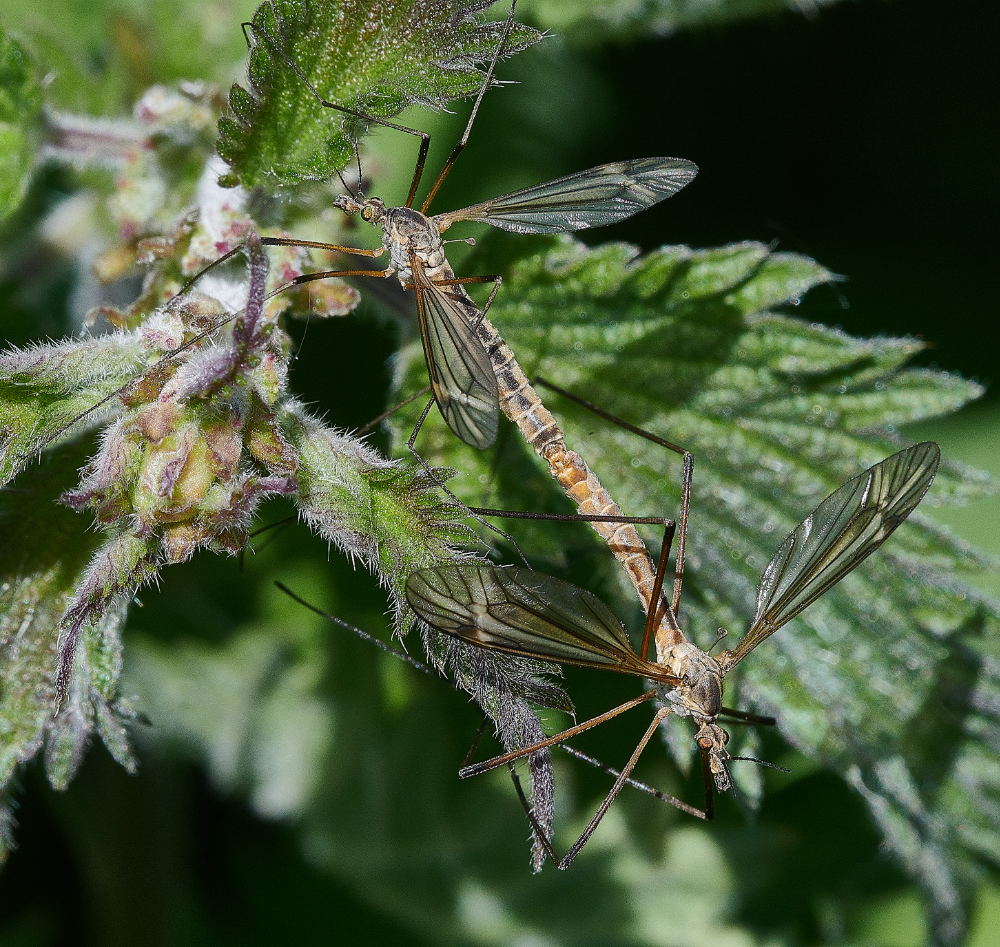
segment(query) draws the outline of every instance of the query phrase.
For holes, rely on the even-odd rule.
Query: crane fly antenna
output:
[[[399,651],[380,639],[338,617],[325,612],[309,602],[291,590],[281,581],[275,580],[275,586],[294,601],[321,617],[350,631],[363,640],[402,660],[419,671],[435,678],[441,678],[443,675],[403,651]]]
[[[734,757],[730,757],[730,762],[739,761],[746,761],[753,762],[761,766],[773,769],[785,773],[790,773],[791,770],[782,766],[756,758],[747,756],[738,756]]]

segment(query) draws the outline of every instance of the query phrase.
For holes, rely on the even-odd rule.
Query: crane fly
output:
[[[691,718],[698,728],[695,737],[706,781],[706,810],[678,807],[707,820],[714,816],[712,782],[719,793],[730,789],[728,735],[717,719],[724,715],[753,722],[754,716],[722,707],[724,676],[760,643],[801,612],[872,554],[919,504],[933,480],[941,456],[938,444],[926,441],[896,453],[844,484],[819,504],[784,540],[766,567],[758,585],[756,612],[738,646],[711,656],[686,639],[677,622],[676,607],[664,602],[649,610],[640,651],[635,651],[621,622],[597,596],[556,578],[513,566],[458,565],[419,570],[408,577],[406,598],[419,617],[431,627],[481,647],[548,662],[605,669],[642,678],[652,685],[642,696],[534,745],[461,769],[462,778],[508,764],[533,751],[557,744],[646,701],[654,700],[659,704],[653,720],[594,817],[564,857],[559,859],[546,838],[546,851],[561,870],[569,866],[599,824],[661,722],[671,714]],[[653,602],[659,604],[669,547],[669,535],[660,553]],[[655,639],[656,661],[646,658],[651,638]]]
[[[613,162],[521,189],[449,213],[427,216],[431,203],[468,140],[477,113],[510,32],[516,3],[512,3],[500,40],[473,107],[466,128],[418,211],[413,207],[429,147],[429,135],[328,102],[273,39],[270,44],[304,82],[321,105],[422,138],[407,201],[402,207],[389,207],[380,199],[351,194],[338,196],[332,205],[352,216],[357,214],[382,232],[382,247],[372,250],[287,238],[263,238],[263,244],[312,248],[376,258],[389,253],[389,264],[385,270],[334,270],[302,275],[287,285],[344,276],[398,277],[403,289],[414,291],[421,339],[433,396],[446,423],[465,444],[482,450],[492,445],[497,437],[501,397],[489,350],[476,334],[502,282],[498,275],[457,278],[445,255],[443,233],[458,222],[485,223],[503,230],[524,234],[556,234],[617,223],[677,193],[697,175],[697,165],[684,159],[661,157]],[[482,311],[464,289],[465,284],[493,282],[494,286]]]

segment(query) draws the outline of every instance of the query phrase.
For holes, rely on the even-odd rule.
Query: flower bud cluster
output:
[[[79,485],[63,495],[63,502],[77,510],[90,509],[100,524],[125,530],[159,546],[158,558],[166,563],[188,559],[197,548],[205,546],[235,553],[245,545],[250,519],[261,497],[295,490],[296,460],[273,411],[285,387],[288,339],[263,312],[267,263],[258,239],[252,233],[248,241],[250,297],[244,310],[228,323],[220,302],[199,292],[177,297],[138,332],[152,364],[147,371],[118,394],[125,412],[103,433],[99,450],[83,471]]]

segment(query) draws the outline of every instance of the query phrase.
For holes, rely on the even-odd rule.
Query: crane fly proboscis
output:
[[[672,714],[693,719],[706,785],[706,810],[678,807],[707,820],[714,816],[712,785],[721,793],[730,788],[728,734],[718,722],[720,715],[754,722],[753,715],[724,709],[722,702],[724,676],[761,642],[810,605],[875,551],[918,505],[931,484],[941,456],[938,444],[926,441],[892,455],[851,480],[829,495],[791,532],[772,557],[759,582],[755,615],[739,644],[712,657],[684,636],[673,608],[665,602],[648,612],[641,650],[636,653],[621,622],[599,598],[564,581],[521,568],[508,566],[458,565],[419,570],[408,577],[406,599],[424,622],[436,629],[481,647],[548,662],[604,669],[643,678],[652,687],[641,696],[534,745],[466,767],[459,774],[466,778],[512,762],[527,754],[564,741],[650,699],[658,704],[654,719],[592,819],[565,856],[559,858],[546,837],[547,853],[562,870],[571,864],[610,807],[660,723]],[[660,555],[654,601],[658,602],[670,546],[665,542]],[[656,660],[647,659],[649,640],[655,640]]]
[[[434,400],[450,429],[467,445],[484,450],[496,441],[501,404],[517,395],[520,402],[528,395],[505,384],[502,374],[506,354],[497,351],[495,333],[484,319],[502,281],[498,275],[457,278],[445,255],[443,233],[458,222],[482,223],[521,234],[555,234],[617,223],[677,193],[697,175],[696,164],[675,158],[651,158],[613,162],[506,194],[452,212],[428,216],[429,207],[461,151],[465,148],[483,96],[490,85],[513,22],[516,0],[512,5],[498,44],[463,133],[419,209],[413,208],[429,146],[430,135],[349,109],[326,100],[273,39],[269,45],[287,62],[322,106],[422,138],[407,201],[402,207],[389,207],[380,199],[351,194],[338,196],[332,205],[381,229],[382,247],[372,250],[281,237],[263,238],[264,245],[301,247],[375,258],[390,254],[386,270],[333,270],[301,275],[288,286],[326,278],[366,276],[386,278],[396,274],[404,289],[414,293],[421,338]],[[494,286],[481,311],[465,289],[467,284],[492,282]]]

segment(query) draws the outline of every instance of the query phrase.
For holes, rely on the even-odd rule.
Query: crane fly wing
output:
[[[634,652],[624,628],[612,611],[594,595],[553,577],[522,568],[468,564],[418,570],[409,576],[406,586],[407,601],[422,620],[435,629],[488,649],[493,649],[531,659],[608,669],[672,684],[680,682],[658,665],[643,660]]]
[[[940,460],[940,449],[934,442],[924,442],[894,454],[846,483],[823,501],[784,541],[772,558],[759,583],[756,613],[748,631],[735,650],[726,653],[722,663],[727,670],[743,658],[759,643],[807,607],[857,566],[881,545],[918,505],[932,482]]]
[[[674,158],[650,158],[610,163],[497,197],[491,200],[449,213],[438,215],[434,218],[442,231],[458,221],[484,222],[515,233],[555,233],[573,231],[619,222],[675,194],[697,176],[697,166],[690,161]]]
[[[464,306],[446,291],[453,287],[438,287],[426,275],[418,259],[412,255],[411,264],[421,337],[433,394],[441,413],[449,427],[465,444],[480,449],[488,448],[496,441],[499,419],[499,394],[497,382],[488,353],[479,339]]]

